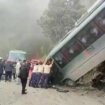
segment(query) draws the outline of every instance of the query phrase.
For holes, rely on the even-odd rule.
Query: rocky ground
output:
[[[0,105],[105,105],[105,95],[104,91],[99,91],[94,89],[90,89],[90,90],[87,88],[82,87],[76,88],[65,88],[69,90],[70,91],[66,93],[62,92],[55,91],[57,90],[55,89],[43,89],[28,87],[27,85],[28,94],[26,95],[21,95],[21,87],[19,84],[18,86],[16,82],[7,82],[1,81],[0,84]]]

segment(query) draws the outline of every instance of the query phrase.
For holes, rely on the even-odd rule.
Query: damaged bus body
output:
[[[70,32],[68,34],[65,38],[61,41],[52,49],[47,58],[49,59],[50,58],[54,59],[55,63],[56,66],[63,75],[63,80],[68,79],[73,80],[71,81],[76,81],[87,73],[99,64],[105,60],[105,0],[100,0],[102,1],[98,1],[88,10],[86,15],[84,17],[86,18],[83,18],[76,24],[74,29]]]

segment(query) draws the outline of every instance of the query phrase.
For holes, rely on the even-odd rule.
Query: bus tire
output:
[[[63,84],[67,86],[75,86],[77,84],[75,82],[68,78],[63,80]]]

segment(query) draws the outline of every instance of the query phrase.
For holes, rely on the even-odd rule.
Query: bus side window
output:
[[[95,19],[95,22],[97,25],[98,26],[104,31],[105,31],[105,9],[103,9],[102,12],[97,15]]]
[[[72,56],[72,59],[82,52],[83,50],[83,49],[82,45],[77,42],[79,41],[77,41],[70,47],[69,52]]]
[[[68,49],[66,45],[64,48],[63,46],[63,50],[62,48],[61,52],[64,58],[65,62],[68,62],[71,56],[68,51]],[[69,58],[69,59],[68,60],[68,58]]]
[[[75,38],[73,39],[69,42],[67,43],[65,47],[67,49],[63,49],[63,52],[62,53],[66,60],[64,61],[66,61],[65,64],[66,65],[67,64],[79,54],[83,51],[83,48],[81,44],[77,42],[79,41]],[[65,55],[66,52],[66,57]]]
[[[90,33],[92,37],[93,36],[94,37],[94,41],[93,42],[95,41],[104,34],[103,30],[98,27],[94,20],[93,21],[90,25],[91,25]]]
[[[66,63],[64,57],[60,51],[54,56],[54,58],[57,64],[61,67],[63,67],[65,64]]]
[[[54,58],[55,58],[55,60],[60,67],[64,67],[65,66],[73,59],[79,54],[83,51],[83,48],[81,44],[77,42],[79,41],[75,40],[77,39],[73,40],[67,43],[59,52],[59,53],[56,54]]]
[[[78,38],[76,39],[80,39],[79,40],[85,47],[86,48],[96,41],[99,37],[100,37],[105,33],[95,24],[94,20],[86,26],[83,30],[83,31],[80,32],[77,36]]]

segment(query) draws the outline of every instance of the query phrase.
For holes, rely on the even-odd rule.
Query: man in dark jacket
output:
[[[1,82],[1,78],[3,74],[4,65],[2,59],[0,59],[0,80]]]
[[[22,94],[26,94],[25,90],[27,89],[25,89],[26,87],[28,75],[28,70],[29,72],[28,68],[29,68],[25,60],[24,60],[22,64],[21,64],[19,76],[18,77],[20,78],[22,86]]]
[[[13,64],[11,61],[7,61],[5,64],[5,81],[11,81],[12,77]]]

